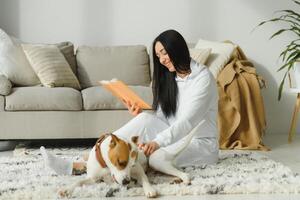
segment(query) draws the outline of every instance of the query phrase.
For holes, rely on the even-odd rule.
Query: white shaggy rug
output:
[[[238,194],[261,193],[300,193],[300,176],[294,173],[287,167],[264,156],[257,153],[237,151],[224,151],[220,153],[219,162],[215,165],[207,166],[200,168],[187,168],[183,171],[190,172],[192,179],[191,185],[177,184],[170,184],[174,178],[166,175],[151,171],[148,174],[149,179],[160,195],[190,195],[213,194]],[[58,176],[50,170],[44,166],[43,161],[38,149],[16,149],[13,157],[0,157],[0,199],[39,199],[58,198],[57,191],[61,188],[84,178],[84,175],[80,176]],[[73,192],[73,197],[80,198],[96,198],[108,196],[122,197],[129,196],[144,196],[142,186],[132,184],[130,187],[122,187],[114,183],[106,183],[102,182],[94,185],[79,187]],[[53,153],[65,158],[78,159],[85,153],[89,152],[89,148],[56,149],[48,149]]]

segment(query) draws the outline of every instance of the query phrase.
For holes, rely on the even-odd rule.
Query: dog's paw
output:
[[[154,188],[150,187],[149,187],[145,190],[145,194],[147,198],[154,198],[158,196],[157,192]]]
[[[183,182],[184,181],[180,178],[176,178],[174,179],[169,183],[172,184],[179,184]]]
[[[114,197],[114,193],[119,191],[119,188],[110,188],[106,194],[105,198],[106,197]]]
[[[58,193],[61,198],[70,198],[72,196],[72,192],[70,190],[66,189],[61,189]]]

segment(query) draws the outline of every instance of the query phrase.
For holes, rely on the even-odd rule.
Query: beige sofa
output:
[[[98,80],[109,80],[113,78],[117,78],[127,83],[138,94],[147,102],[151,105],[152,101],[152,92],[150,86],[151,79],[150,72],[149,55],[145,46],[137,45],[135,46],[97,47],[83,46],[77,47],[76,56],[69,54],[69,57],[65,56],[71,66],[79,81],[82,89],[78,90],[67,87],[60,87],[50,88],[39,86],[32,86],[22,87],[14,86],[8,95],[0,95],[0,140],[29,139],[47,139],[80,138],[97,138],[102,132],[111,132],[117,129],[132,118],[121,102],[98,84]]]
[[[68,42],[64,42],[56,45],[64,57],[63,60],[68,62],[68,71],[71,69],[79,81],[81,88],[80,90],[69,87],[58,87],[50,88],[37,85],[41,79],[36,77],[37,72],[32,72],[32,62],[31,67],[25,68],[23,64],[27,62],[20,62],[14,69],[14,62],[7,62],[11,67],[0,62],[0,151],[9,148],[5,140],[12,141],[22,139],[28,140],[37,139],[63,139],[98,138],[101,133],[108,132],[112,132],[119,128],[132,118],[122,102],[112,95],[97,83],[101,80],[109,80],[114,78],[118,78],[126,83],[140,96],[149,104],[152,104],[151,74],[152,68],[150,64],[151,54],[147,53],[147,48],[141,45],[129,46],[96,47],[88,46],[79,46],[74,54],[74,46]],[[237,46],[220,42],[200,40],[195,44],[188,45],[195,48],[190,49],[191,57],[200,63],[207,65],[216,78],[218,74],[231,58],[231,56]],[[15,42],[10,39],[4,32],[0,30],[0,47],[7,45],[6,51],[0,48],[0,61],[6,60],[10,61],[20,57],[24,50],[20,50],[19,41]],[[14,52],[15,57],[10,53]]]
[[[131,46],[100,47],[80,46],[76,51],[76,57],[74,53],[74,48],[72,44],[67,42],[56,44],[56,47],[46,45],[47,53],[56,52],[54,56],[36,56],[45,50],[34,45],[14,41],[0,29],[0,151],[9,148],[5,140],[32,139],[98,138],[101,133],[114,131],[122,126],[132,117],[122,103],[103,88],[98,85],[98,81],[118,78],[126,83],[148,103],[152,104],[151,77],[151,67],[146,47],[141,45]],[[223,149],[239,147],[234,144],[242,144],[243,148],[260,149],[261,141],[265,126],[264,114],[252,121],[248,117],[243,115],[235,108],[242,108],[249,103],[245,93],[238,89],[247,86],[247,91],[258,91],[257,95],[260,96],[258,89],[260,79],[252,65],[247,59],[239,47],[232,43],[216,42],[199,39],[194,48],[190,49],[191,57],[199,63],[205,64],[210,70],[216,79],[219,87],[219,108],[218,123],[220,131],[220,144]],[[49,74],[63,75],[57,82],[44,82]],[[251,126],[254,130],[239,128],[251,123],[260,124],[263,126]],[[258,104],[251,112],[262,113],[263,104]],[[44,74],[44,66],[58,71]],[[252,140],[246,139],[251,131]],[[240,95],[245,96],[232,101],[235,97]],[[44,60],[49,60],[50,65],[45,65]],[[236,120],[231,120],[232,116],[238,116]],[[41,87],[40,82],[49,87]],[[242,80],[243,86],[238,82]],[[42,62],[32,62],[38,60]],[[37,57],[41,59],[33,59]]]

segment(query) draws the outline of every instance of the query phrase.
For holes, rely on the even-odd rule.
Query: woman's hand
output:
[[[150,156],[153,152],[160,148],[158,144],[156,142],[152,141],[144,144],[140,144],[137,146],[145,152],[143,153],[147,156]]]
[[[129,113],[133,115],[133,116],[137,116],[138,114],[142,112],[142,110],[136,103],[132,104],[130,102],[123,99],[124,100],[122,100],[125,106],[126,106],[129,111]]]

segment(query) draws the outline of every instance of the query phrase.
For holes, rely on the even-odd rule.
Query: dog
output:
[[[127,185],[133,177],[138,183],[142,185],[146,197],[151,198],[157,197],[158,193],[151,185],[146,174],[145,173],[148,167],[148,163],[156,170],[167,174],[176,176],[185,184],[190,184],[190,179],[189,174],[183,172],[177,169],[172,163],[179,153],[183,151],[187,147],[195,133],[195,127],[189,134],[180,140],[181,142],[179,147],[172,153],[168,153],[161,148],[158,149],[147,158],[142,150],[138,148],[138,136],[135,136],[127,140],[122,139],[111,133],[102,135],[97,141],[89,154],[87,162],[87,175],[86,179],[80,181],[67,188],[60,190],[59,193],[61,197],[71,197],[73,192],[76,187],[98,182],[108,175],[111,175],[114,181],[121,185]],[[150,164],[155,162],[157,164]]]

